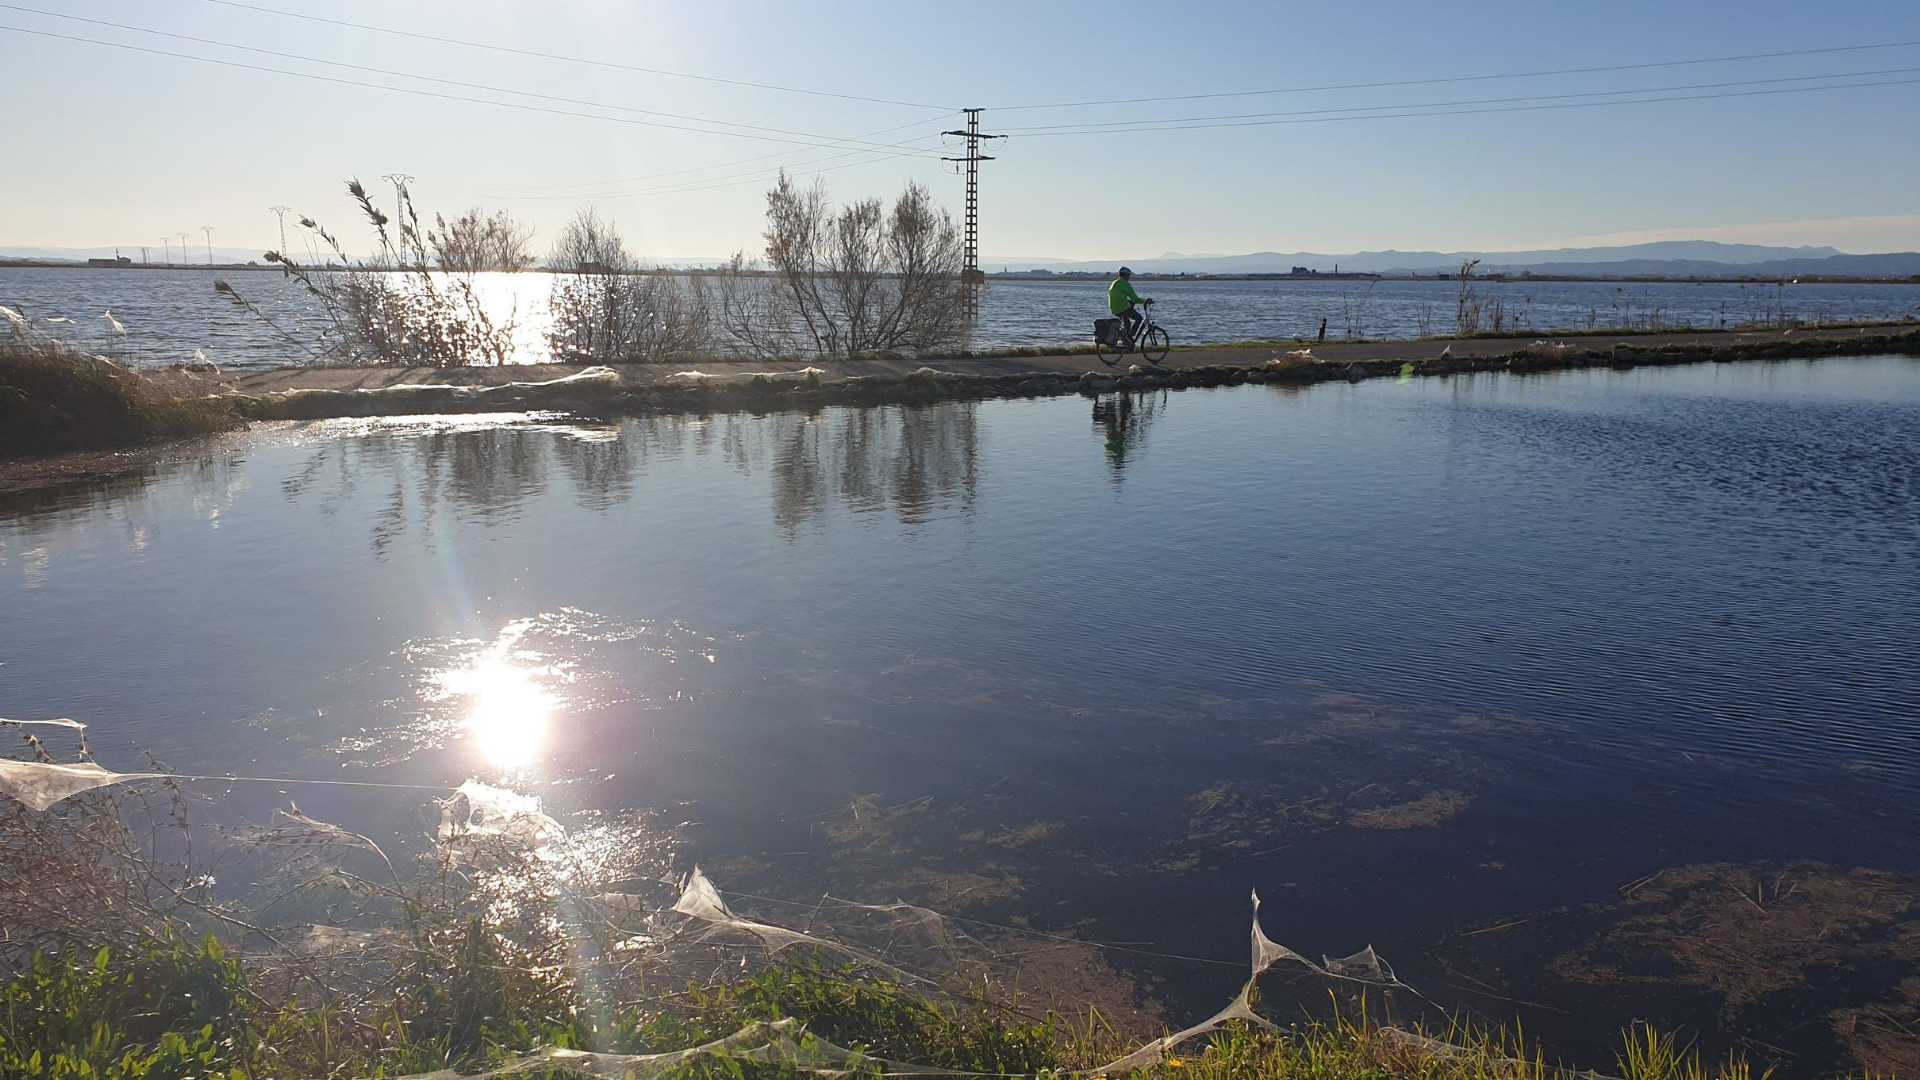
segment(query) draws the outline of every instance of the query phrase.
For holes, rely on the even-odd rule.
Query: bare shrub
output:
[[[1479,295],[1473,281],[1473,273],[1480,259],[1463,261],[1457,274],[1456,321],[1455,333],[1457,337],[1469,336],[1480,332],[1484,300]]]
[[[516,272],[531,268],[535,261],[530,245],[533,234],[531,227],[521,225],[503,210],[487,215],[476,206],[450,222],[437,214],[429,238],[438,269],[449,273]]]
[[[756,273],[740,253],[719,276],[722,326],[736,344],[762,357],[803,353],[832,357],[879,351],[925,352],[962,343],[968,325],[962,239],[950,215],[919,184],[909,184],[889,208],[877,197],[834,209],[822,182],[802,191],[784,174],[767,197],[766,274]]]
[[[616,228],[590,208],[580,211],[558,239],[548,262],[556,276],[550,295],[551,327],[546,338],[556,361],[574,363],[630,363],[655,361],[705,348],[711,336],[712,310],[704,280],[697,274],[684,279],[666,274],[643,273],[628,252]]]
[[[1379,281],[1375,280],[1370,282],[1359,298],[1342,297],[1342,305],[1346,339],[1351,341],[1363,339],[1367,328],[1372,323],[1373,311],[1373,292]]]
[[[499,244],[519,234],[503,214],[482,221],[474,211],[449,225],[443,218],[424,230],[407,186],[396,185],[397,221],[375,206],[361,181],[352,179],[346,189],[374,233],[379,253],[374,259],[357,261],[348,256],[339,239],[308,215],[298,223],[317,237],[330,256],[322,265],[301,264],[283,251],[265,254],[317,301],[329,324],[313,354],[329,362],[353,364],[421,364],[442,367],[508,363],[512,356],[513,318],[497,319],[475,289],[476,265],[485,252],[478,248],[494,222],[509,231],[486,242]],[[251,310],[259,310],[224,282],[221,292]]]

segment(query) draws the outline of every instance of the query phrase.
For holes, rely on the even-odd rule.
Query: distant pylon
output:
[[[396,172],[384,174],[382,178],[391,184],[395,190],[395,207],[394,222],[396,229],[401,228],[403,199],[407,193],[407,186],[416,179],[414,175]]]
[[[281,256],[285,256],[286,248],[284,222],[285,216],[292,208],[284,205],[276,205],[269,207],[270,212],[274,213],[278,219],[280,244],[278,252]]]
[[[966,182],[964,228],[964,267],[962,275],[968,318],[978,318],[978,288],[984,281],[984,275],[979,267],[978,218],[978,163],[996,159],[979,153],[979,144],[981,139],[1005,139],[1004,135],[982,134],[980,128],[981,108],[962,109],[967,118],[967,127],[963,130],[946,131],[941,134],[964,137],[967,141],[966,157],[942,157],[943,161],[964,163],[966,167]]]

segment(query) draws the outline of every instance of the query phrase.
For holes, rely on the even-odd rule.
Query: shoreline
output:
[[[1533,373],[1723,362],[1896,354],[1920,357],[1920,324],[1908,322],[1815,330],[1573,334],[1547,338],[1491,337],[1315,345],[1261,342],[1177,349],[1159,366],[1135,363],[1109,368],[1088,351],[916,359],[890,355],[852,360],[778,363],[704,360],[609,367],[542,365],[455,368],[383,367],[289,367],[207,378],[218,388],[211,395],[248,421],[293,421],[434,414],[549,411],[602,420],[648,414],[812,410],[829,406],[889,405],[1199,388],[1259,383],[1300,386],[1386,377],[1442,377],[1493,372]],[[20,457],[0,461],[0,497],[110,479],[208,443],[199,439],[101,451]]]
[[[1495,271],[1474,274],[1473,281],[1494,284],[1572,283],[1646,284],[1831,285],[1920,285],[1920,276],[1781,274],[1745,275],[1731,270],[1725,273],[1682,275],[1646,274],[1559,274],[1548,272],[1510,273]],[[1457,271],[1423,272],[1321,272],[1302,274],[1263,272],[1194,274],[1140,272],[1135,279],[1141,281],[1203,284],[1213,282],[1311,283],[1316,282],[1456,282]],[[68,260],[17,258],[0,258],[0,270],[17,269],[247,272],[258,271],[284,272],[277,264],[256,262],[245,263],[133,262],[122,265],[96,265]],[[1102,272],[1062,272],[1046,275],[1009,271],[986,273],[986,281],[1009,284],[1104,283],[1110,276]],[[634,276],[684,275],[713,272],[714,266],[645,268],[629,271]],[[557,273],[546,266],[496,273]]]
[[[1567,335],[1555,338],[1497,337],[1313,345],[1263,342],[1178,349],[1157,366],[1129,357],[1122,366],[1108,367],[1088,351],[916,359],[893,355],[835,361],[752,362],[703,360],[618,366],[542,365],[476,368],[367,367],[298,367],[224,376],[222,396],[249,420],[277,420],[543,409],[597,416],[818,407],[837,404],[884,404],[1264,383],[1308,384],[1405,375],[1435,377],[1496,371],[1533,372],[1886,353],[1920,354],[1920,323],[1809,330]]]

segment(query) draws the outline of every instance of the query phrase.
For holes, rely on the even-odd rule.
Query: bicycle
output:
[[[1136,351],[1151,364],[1159,364],[1170,353],[1170,340],[1166,331],[1153,320],[1151,311],[1154,301],[1148,299],[1143,302],[1143,319],[1137,332],[1131,338],[1125,334],[1124,321],[1117,317],[1095,321],[1094,341],[1096,346],[1096,355],[1109,367],[1116,366],[1121,358]]]

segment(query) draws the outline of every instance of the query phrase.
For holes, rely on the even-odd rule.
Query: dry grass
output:
[[[137,372],[68,345],[27,333],[0,339],[0,457],[131,446],[209,434],[236,426],[240,421],[228,404],[207,397],[213,387],[208,380],[187,372]]]

